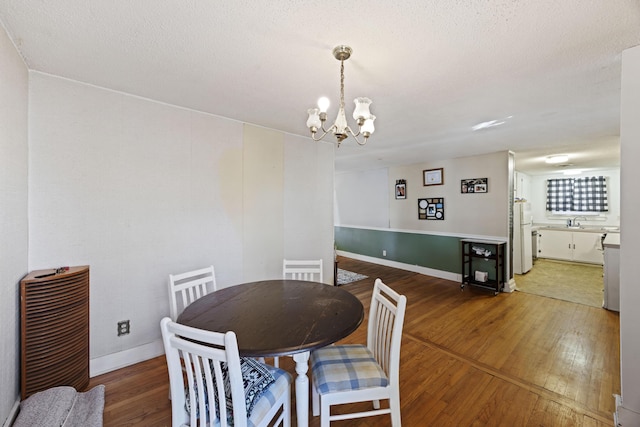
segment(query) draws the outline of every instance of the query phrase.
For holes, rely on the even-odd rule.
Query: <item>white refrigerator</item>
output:
[[[514,202],[513,227],[513,274],[523,274],[527,272],[531,269],[533,264],[532,249],[532,219],[530,203],[526,202]]]

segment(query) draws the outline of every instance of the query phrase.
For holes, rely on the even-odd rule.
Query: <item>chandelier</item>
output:
[[[369,137],[374,131],[374,121],[376,117],[370,113],[369,107],[372,102],[369,98],[363,97],[359,97],[354,100],[355,106],[353,116],[358,126],[358,132],[354,133],[347,123],[344,106],[344,61],[350,57],[352,50],[349,46],[340,45],[333,49],[333,56],[341,62],[340,71],[340,104],[337,116],[333,124],[329,129],[325,129],[325,122],[327,118],[327,112],[329,105],[329,99],[325,97],[318,99],[318,108],[312,108],[308,110],[309,117],[306,123],[310,130],[313,141],[321,141],[325,136],[331,132],[336,136],[338,147],[342,141],[351,135],[359,145],[364,145]],[[324,133],[319,137],[315,137],[319,129]],[[358,138],[362,134],[362,141]]]

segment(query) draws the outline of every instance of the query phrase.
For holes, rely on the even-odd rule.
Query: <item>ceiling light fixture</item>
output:
[[[335,136],[339,148],[341,142],[351,134],[357,143],[360,145],[366,144],[368,137],[375,131],[374,124],[375,116],[370,113],[369,107],[372,102],[369,98],[363,97],[359,97],[354,100],[355,104],[355,108],[353,116],[359,128],[357,133],[354,133],[347,123],[344,107],[344,61],[350,57],[352,50],[349,46],[340,45],[333,49],[333,56],[341,62],[340,73],[340,104],[338,113],[334,123],[329,129],[324,129],[324,124],[327,118],[327,112],[329,105],[329,98],[323,97],[318,100],[318,108],[312,108],[308,110],[309,117],[306,124],[309,128],[313,141],[320,141],[331,131]],[[316,134],[320,128],[323,133],[319,138],[316,138]],[[357,138],[361,135],[364,137],[362,141]]]
[[[558,164],[567,162],[569,160],[569,156],[567,155],[553,155],[555,156],[550,156],[546,158],[545,162],[549,164]]]

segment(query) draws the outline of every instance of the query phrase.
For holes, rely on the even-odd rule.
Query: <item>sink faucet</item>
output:
[[[580,224],[577,220],[580,218],[581,219],[586,220],[588,219],[584,216],[577,216],[573,218],[572,225],[578,227],[576,226],[580,226]]]

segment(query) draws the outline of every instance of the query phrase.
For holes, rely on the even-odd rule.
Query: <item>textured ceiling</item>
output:
[[[357,95],[373,99],[372,112],[377,116],[376,131],[366,146],[360,147],[348,138],[336,152],[336,171],[356,170],[458,157],[509,149],[516,153],[517,169],[540,173],[539,160],[549,154],[570,153],[575,167],[609,167],[619,165],[619,122],[621,51],[640,43],[640,0],[507,0],[309,1],[261,0],[257,1],[113,0],[0,0],[0,19],[30,69],[300,135],[307,135],[306,112],[324,94],[334,102],[328,118],[334,119],[339,87],[339,64],[330,53],[335,45],[349,44],[355,52],[345,64],[345,88],[348,111]],[[505,120],[505,124],[473,132],[472,126],[489,120]]]

